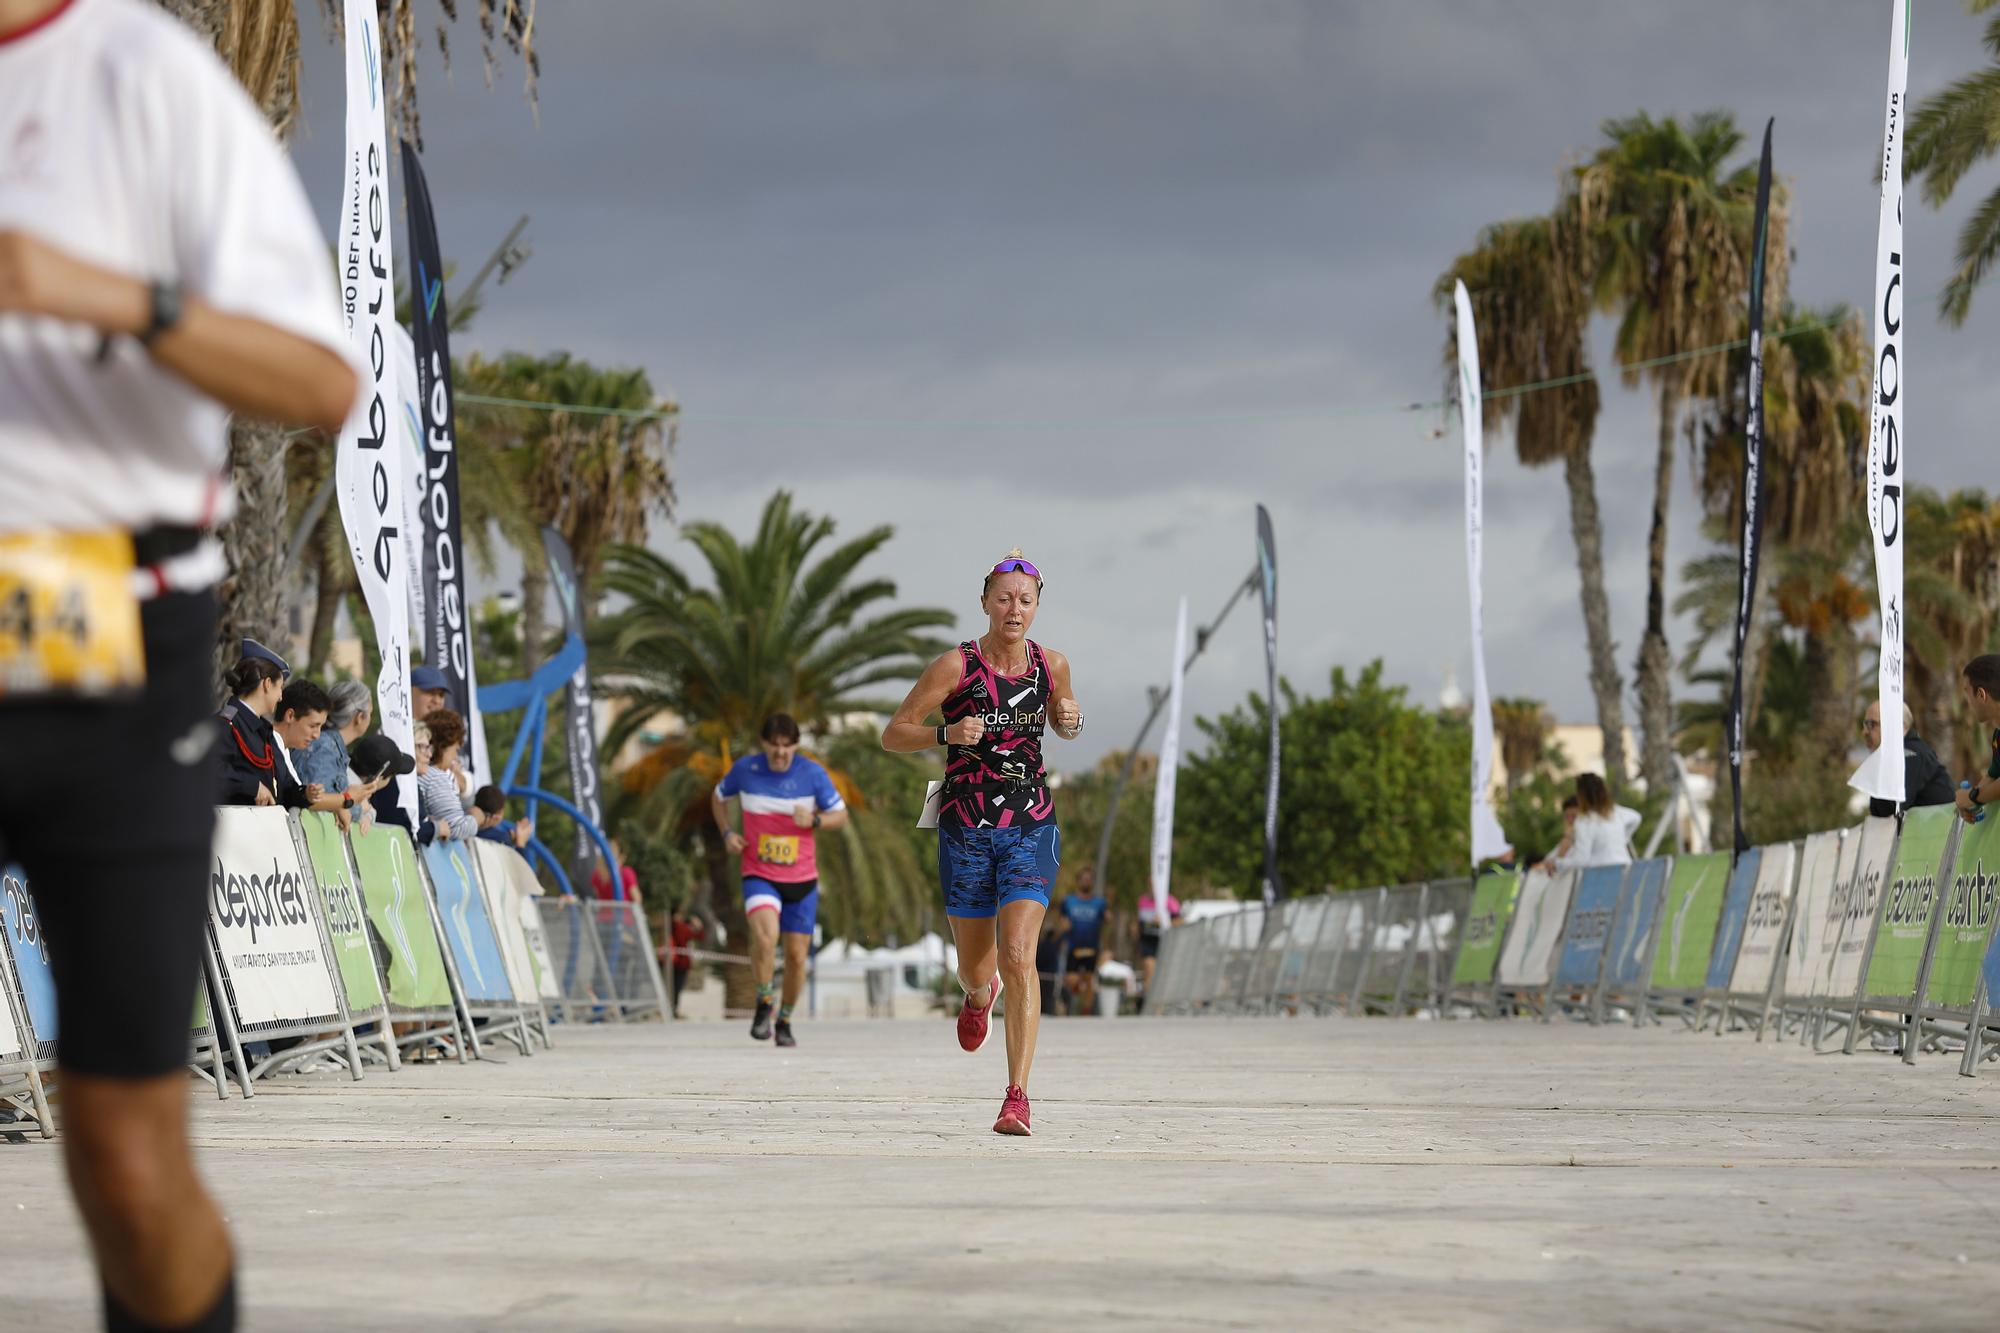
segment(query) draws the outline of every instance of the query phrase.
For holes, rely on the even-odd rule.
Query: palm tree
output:
[[[1991,58],[1986,68],[1959,80],[1920,104],[1910,120],[1904,159],[1905,178],[1921,176],[1923,201],[1937,209],[1950,200],[1962,178],[1974,165],[2000,152],[2000,13],[1989,20],[1983,45]],[[1958,267],[1940,299],[1941,314],[1954,326],[1962,325],[1969,313],[1974,291],[1987,275],[2000,251],[2000,188],[1988,194],[1961,229],[1955,255]],[[1975,14],[1995,9],[2000,0],[1966,0],[1967,11]]]
[[[1546,751],[1553,720],[1540,700],[1526,698],[1503,698],[1492,701],[1492,711],[1503,762],[1506,768],[1506,785],[1511,792],[1533,776]]]
[[[1620,786],[1628,769],[1624,752],[1623,683],[1617,664],[1604,578],[1602,529],[1591,451],[1600,393],[1588,363],[1586,340],[1592,279],[1581,199],[1568,186],[1550,217],[1519,219],[1488,226],[1475,249],[1458,257],[1433,289],[1439,310],[1450,311],[1454,282],[1464,281],[1475,311],[1482,373],[1490,383],[1506,386],[1550,384],[1547,388],[1525,393],[1488,392],[1483,399],[1488,426],[1512,420],[1516,454],[1523,466],[1536,467],[1560,460],[1564,465],[1593,690],[1609,781]],[[1457,352],[1453,325],[1444,349],[1448,378],[1455,380]]]
[[[602,587],[627,603],[593,627],[593,657],[605,694],[622,707],[605,740],[611,754],[663,714],[677,716],[684,734],[651,750],[623,779],[625,810],[652,827],[700,837],[709,873],[713,906],[727,919],[738,915],[727,856],[708,812],[709,794],[734,758],[752,747],[764,716],[786,710],[823,743],[828,769],[857,814],[845,832],[826,836],[822,862],[834,900],[849,892],[843,923],[860,928],[915,927],[930,893],[908,834],[926,765],[875,759],[872,735],[852,744],[842,724],[858,711],[886,711],[894,705],[872,694],[880,685],[914,678],[948,643],[937,634],[955,623],[950,612],[928,606],[881,610],[897,596],[892,580],[856,577],[860,566],[887,543],[893,530],[885,525],[833,546],[834,522],[797,510],[788,492],[772,496],[748,544],[712,521],[687,524],[682,534],[703,558],[711,586],[701,587],[669,558],[638,546],[614,545],[606,552]]]
[[[1673,781],[1671,658],[1665,632],[1668,521],[1676,438],[1687,401],[1718,396],[1729,387],[1728,362],[1722,357],[1689,355],[1738,335],[1751,271],[1756,164],[1724,170],[1744,138],[1727,112],[1702,112],[1685,125],[1673,118],[1656,121],[1644,112],[1604,123],[1605,145],[1576,172],[1577,188],[1593,239],[1595,292],[1599,307],[1621,314],[1616,344],[1628,387],[1650,376],[1659,394],[1655,482],[1649,541],[1647,619],[1636,671],[1643,735],[1643,768],[1650,790],[1665,791]],[[1773,190],[1766,284],[1780,306],[1786,285],[1786,205],[1783,190]]]
[[[580,581],[591,585],[609,543],[643,541],[652,515],[671,513],[674,494],[668,462],[676,438],[678,406],[656,395],[644,370],[602,369],[564,352],[540,358],[511,352],[493,361],[474,353],[455,369],[460,396],[460,442],[470,452],[461,472],[472,493],[463,497],[467,522],[489,520],[524,557],[521,583],[525,669],[532,673],[547,639],[547,571],[540,553],[539,526],[552,523],[563,535],[576,559]],[[491,467],[474,467],[480,456],[490,460]]]
[[[1984,758],[1985,738],[1963,720],[1957,692],[1958,673],[1969,658],[2000,649],[2000,545],[2000,502],[1977,489],[1965,489],[1944,497],[1925,488],[1914,488],[1907,497],[1905,589],[1907,638],[1905,649],[1907,699],[1923,730],[1957,771],[1971,771],[1976,757]]]
[[[221,586],[217,664],[233,659],[236,640],[246,636],[277,642],[284,629],[285,589],[294,572],[286,556],[290,521],[297,521],[287,495],[287,451],[294,442],[316,443],[306,436],[264,423],[236,421],[230,432],[230,471],[237,499],[237,515],[220,531],[230,569]],[[161,6],[209,40],[284,142],[290,142],[298,111],[299,31],[293,0],[158,0]],[[419,43],[412,0],[377,0],[385,53],[398,75],[392,103],[399,122],[417,136],[415,58]],[[477,0],[488,80],[497,62],[496,37],[520,56],[527,70],[527,94],[532,104],[539,63],[533,40],[533,0]],[[337,0],[321,0],[321,11],[331,25],[339,21]],[[446,21],[457,19],[456,5],[441,0],[440,9]],[[448,60],[445,23],[438,24],[437,39]]]
[[[1786,301],[1778,309],[1784,337],[1765,340],[1763,550],[1755,596],[1756,613],[1745,637],[1745,730],[1754,734],[1764,695],[1765,656],[1773,628],[1781,622],[1770,592],[1789,551],[1803,551],[1844,561],[1848,556],[1869,426],[1872,353],[1859,317],[1843,306],[1802,311]],[[1733,552],[1740,542],[1743,516],[1743,458],[1748,386],[1748,352],[1730,354],[1730,383],[1723,393],[1702,404],[1694,427],[1697,440],[1697,488],[1706,510],[1708,535]],[[1681,669],[1688,675],[1715,636],[1734,634],[1738,559],[1735,553],[1701,558],[1683,568],[1685,591],[1674,609],[1696,611],[1696,636],[1683,655]]]

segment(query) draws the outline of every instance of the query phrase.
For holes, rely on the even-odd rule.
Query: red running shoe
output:
[[[994,1132],[1007,1135],[1030,1136],[1030,1103],[1023,1089],[1016,1085],[1009,1085],[1006,1091],[1000,1115],[994,1126]]]
[[[981,1048],[989,1032],[992,1013],[1004,986],[997,972],[991,983],[991,993],[988,1004],[982,1008],[971,1005],[968,993],[963,1003],[957,1022],[958,1039],[963,1050],[973,1052]]]

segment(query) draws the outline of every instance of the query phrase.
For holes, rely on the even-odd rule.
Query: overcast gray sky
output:
[[[544,0],[536,27],[544,67],[537,127],[511,65],[484,87],[472,24],[460,24],[449,83],[431,50],[421,73],[426,157],[445,253],[469,271],[521,213],[532,214],[533,261],[491,298],[465,349],[555,351],[644,368],[685,407],[676,470],[683,514],[745,526],[777,485],[852,531],[889,521],[898,534],[878,564],[910,601],[951,606],[974,633],[979,572],[1018,543],[1051,579],[1035,636],[1070,653],[1090,727],[1051,761],[1068,768],[1130,743],[1148,682],[1165,676],[1176,596],[1205,619],[1253,563],[1253,505],[1271,506],[1281,560],[1280,667],[1299,687],[1323,693],[1330,667],[1378,658],[1424,702],[1470,671],[1456,423],[1394,407],[1438,398],[1444,321],[1428,300],[1434,277],[1491,221],[1547,209],[1564,156],[1589,150],[1606,116],[1729,108],[1751,134],[1776,115],[1776,168],[1794,190],[1795,298],[1868,304],[1890,11],[1882,0],[1688,0],[1672,5],[1593,0]],[[1488,475],[1485,597],[1494,692],[1544,697],[1565,721],[1592,718],[1561,474],[1522,470],[1499,438]],[[1989,486],[1996,289],[1957,333],[1917,301],[1906,353],[1910,474],[1919,484]],[[1628,681],[1642,622],[1653,425],[1650,397],[1609,377],[1596,447],[1616,635]],[[339,55],[308,16],[305,131],[296,155],[326,227],[337,211],[342,125]],[[1915,16],[1910,88],[1917,99],[1981,63],[1980,25],[1949,0],[1928,0]],[[1189,679],[1189,710],[1216,713],[1261,685],[1261,644],[1246,606]],[[1947,281],[1954,231],[1997,173],[1980,170],[1942,216],[1910,199],[1907,280],[1918,294]],[[1701,549],[1682,455],[1671,556],[1676,567]]]

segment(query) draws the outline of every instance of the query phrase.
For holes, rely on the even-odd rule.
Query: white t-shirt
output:
[[[331,348],[350,361],[328,249],[291,162],[240,85],[200,37],[145,0],[74,0],[42,25],[0,42],[0,229],[19,229],[80,259],[147,281],[170,281],[222,311],[258,319]],[[109,363],[96,365],[97,330],[52,320],[0,313],[0,531],[210,524],[228,514],[226,410],[153,363],[133,339],[119,339]]]
[[[1607,816],[1586,813],[1579,816],[1573,825],[1571,850],[1568,855],[1553,858],[1558,867],[1563,869],[1630,864],[1632,859],[1629,844],[1642,819],[1640,812],[1627,807],[1618,806]]]

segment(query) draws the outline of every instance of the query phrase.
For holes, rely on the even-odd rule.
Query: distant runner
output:
[[[930,665],[882,733],[883,748],[904,754],[948,745],[945,785],[938,821],[939,873],[959,960],[957,977],[966,995],[957,1024],[961,1048],[976,1052],[986,1039],[994,1006],[1003,990],[1013,994],[1005,1026],[1009,1082],[994,1132],[1025,1136],[1031,1132],[1027,1087],[1038,1032],[1040,997],[1035,965],[1036,944],[1060,861],[1060,835],[1041,751],[1045,728],[1068,740],[1080,734],[1084,719],[1071,687],[1069,660],[1028,639],[1044,583],[1038,570],[1015,550],[985,575],[980,604],[990,621],[986,633],[947,652]],[[928,724],[940,709],[946,725]]]
[[[1077,891],[1064,899],[1059,910],[1066,937],[1068,960],[1067,990],[1074,1000],[1070,1012],[1088,1015],[1096,1013],[1097,973],[1101,958],[1101,942],[1109,902],[1096,891],[1094,867],[1085,866],[1080,873]]]
[[[775,955],[781,932],[785,954],[782,1000],[776,1015],[775,1044],[783,1048],[797,1045],[790,1022],[805,979],[818,902],[815,831],[843,828],[849,811],[822,765],[797,753],[801,730],[789,714],[773,713],[761,728],[762,752],[739,759],[712,794],[712,810],[718,827],[725,830],[729,850],[741,856],[744,905],[751,936],[751,965],[759,992],[750,1035],[761,1041],[772,1037]],[[744,819],[741,833],[732,830],[727,801],[738,797]]]
[[[1139,950],[1141,977],[1141,1010],[1150,994],[1151,985],[1156,969],[1163,932],[1154,897],[1150,891],[1141,897],[1138,904]],[[1183,909],[1180,900],[1169,891],[1166,901],[1167,925],[1177,925],[1182,921]]]

